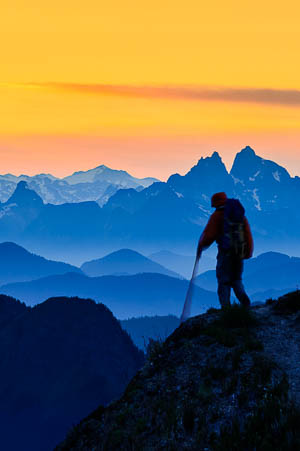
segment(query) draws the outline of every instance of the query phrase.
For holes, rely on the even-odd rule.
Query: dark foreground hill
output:
[[[123,450],[140,451],[156,450],[259,451],[273,450],[288,451],[300,449],[300,432],[299,428],[300,414],[300,296],[298,291],[272,304],[248,310],[235,306],[222,312],[218,311],[192,318],[179,327],[164,343],[157,343],[153,346],[146,364],[131,381],[120,400],[113,403],[108,408],[99,408],[71,431],[63,443],[57,447],[57,451]]]
[[[188,286],[187,281],[155,273],[148,273],[126,276],[106,276],[90,278],[81,274],[70,273],[59,276],[52,276],[29,282],[10,284],[0,287],[0,292],[23,300],[30,306],[54,296],[77,296],[91,298],[106,304],[118,319],[125,319],[131,317],[147,315],[149,316],[174,314],[180,316]],[[193,302],[193,312],[198,313],[206,311],[209,307],[218,305],[216,294],[195,286]]]
[[[0,253],[1,257],[0,262],[0,285],[8,283],[28,281],[55,274],[64,274],[68,272],[76,272],[81,273],[80,269],[72,265],[61,262],[48,260],[42,257],[29,252],[21,246],[11,242],[0,243]]]
[[[2,297],[0,301],[0,316],[3,303],[6,308],[6,318],[11,303],[11,320],[0,328],[0,371],[1,375],[0,398],[1,449],[7,451],[50,451],[56,443],[62,440],[68,429],[100,404],[106,404],[120,396],[129,380],[143,364],[143,354],[135,347],[127,333],[122,330],[119,323],[105,306],[87,299],[71,298],[53,298],[33,308],[23,307],[13,300]]]
[[[27,311],[27,308],[25,304],[11,297],[4,295],[0,295],[0,330],[1,330],[9,323],[13,320]]]
[[[105,275],[125,275],[143,273],[159,273],[175,277],[182,277],[170,270],[135,251],[130,249],[121,249],[109,254],[102,258],[94,260],[84,263],[81,267],[82,271],[89,276],[95,277]]]

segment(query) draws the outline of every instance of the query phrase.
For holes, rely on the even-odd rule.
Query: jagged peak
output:
[[[7,202],[8,203],[25,204],[32,203],[43,204],[43,200],[42,199],[34,190],[30,189],[27,182],[23,180],[18,183],[15,190],[12,195]]]
[[[28,184],[26,181],[22,180],[23,181],[18,182],[17,187],[16,189],[20,190],[29,189]]]
[[[253,149],[248,145],[241,150],[241,151],[236,154],[230,173],[232,175],[236,175],[237,177],[246,171],[248,173],[249,171],[252,172],[253,167],[259,165],[263,159],[257,155]]]
[[[211,193],[213,191],[222,191],[230,189],[231,180],[226,167],[221,157],[217,151],[215,151],[209,156],[201,157],[195,165],[184,175],[175,174],[169,177],[167,184],[180,193],[184,193],[184,188],[190,191],[196,189],[199,193],[204,189],[207,193]]]
[[[185,175],[197,174],[199,170],[203,173],[203,171],[207,171],[208,170],[209,172],[214,171],[214,172],[217,170],[219,174],[228,174],[226,167],[221,157],[217,151],[215,151],[209,156],[205,157],[201,157],[201,158],[196,165],[191,168],[191,170]]]
[[[70,176],[65,177],[65,178],[73,176],[78,175],[84,174],[97,171],[98,170],[100,170],[111,169],[104,165],[100,165],[94,168],[89,169],[85,171],[83,170],[73,172]]]
[[[248,145],[242,149],[239,154],[247,155],[252,156],[257,156],[253,148]]]
[[[283,167],[279,165],[275,162],[271,160],[267,160],[257,155],[253,149],[249,146],[246,147],[236,154],[232,168],[230,172],[231,175],[240,179],[254,181],[258,175],[264,174],[264,178],[268,175],[273,177],[279,183],[283,177],[286,180],[290,178],[288,171]]]
[[[202,163],[219,162],[221,162],[223,165],[222,159],[218,152],[216,151],[215,151],[210,155],[212,156],[202,157],[201,157],[196,166],[197,166]]]
[[[214,151],[211,156],[211,158],[215,159],[222,160],[221,157],[217,151]]]

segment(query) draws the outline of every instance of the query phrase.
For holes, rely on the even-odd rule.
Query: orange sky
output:
[[[102,164],[127,170],[137,176],[151,175],[163,178],[174,172],[184,172],[201,157],[217,149],[229,167],[235,153],[248,143],[263,157],[273,159],[286,166],[291,173],[300,175],[300,5],[298,1],[288,0],[283,5],[272,1],[221,1],[201,2],[195,0],[179,1],[123,1],[100,2],[95,0],[77,1],[2,0],[0,21],[1,55],[0,88],[0,144],[1,172],[24,173],[50,172],[59,175],[66,175],[76,170],[89,168]]]

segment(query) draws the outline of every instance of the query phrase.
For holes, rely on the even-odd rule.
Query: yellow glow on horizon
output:
[[[0,156],[13,166],[17,149],[10,155],[2,150],[5,137],[76,136],[90,138],[101,136],[116,140],[116,156],[122,152],[119,138],[153,137],[181,138],[187,136],[203,139],[230,135],[233,142],[245,136],[269,136],[273,146],[279,132],[290,143],[293,154],[299,150],[300,108],[285,105],[238,103],[227,101],[189,101],[180,99],[148,98],[137,98],[121,95],[89,95],[43,88],[44,83],[99,84],[140,86],[169,85],[183,86],[187,85],[289,90],[300,90],[300,3],[295,0],[287,0],[284,4],[271,1],[245,0],[214,0],[210,2],[158,0],[148,2],[135,0],[102,2],[96,0],[76,1],[2,0],[1,5],[0,27],[1,49],[0,95]],[[66,145],[65,150],[60,149],[59,157],[62,165],[66,165],[72,149]],[[145,166],[151,157],[145,145],[144,156]],[[280,150],[274,144],[274,152],[280,156]],[[160,151],[161,161],[168,156]]]

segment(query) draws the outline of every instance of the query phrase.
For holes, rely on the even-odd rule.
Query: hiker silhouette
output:
[[[251,304],[249,298],[245,291],[242,279],[243,268],[244,264],[242,260],[251,258],[253,253],[253,240],[250,226],[246,217],[244,208],[238,199],[228,199],[226,193],[221,192],[213,195],[211,199],[211,206],[215,208],[215,212],[211,215],[207,224],[199,240],[197,250],[197,260],[200,259],[202,251],[206,249],[216,240],[218,247],[216,274],[218,282],[218,295],[221,306],[224,307],[230,305],[230,300],[231,290],[232,288],[237,298],[242,305],[247,307]]]

